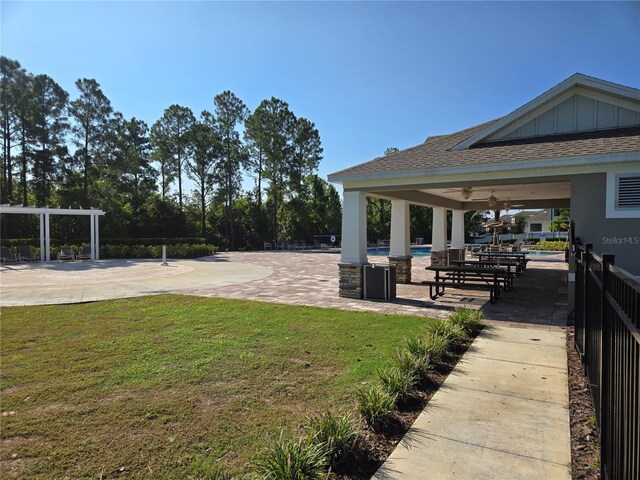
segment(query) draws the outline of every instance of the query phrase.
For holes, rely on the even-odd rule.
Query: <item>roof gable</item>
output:
[[[566,80],[479,132],[454,146],[453,150],[464,150],[479,144],[508,140],[622,127],[640,125],[640,90],[616,84],[580,74],[574,74]]]

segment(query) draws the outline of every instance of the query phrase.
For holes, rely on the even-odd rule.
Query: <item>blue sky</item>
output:
[[[382,154],[387,146],[406,148],[421,142],[428,136],[456,131],[506,114],[576,72],[640,88],[640,2],[479,2],[465,3],[405,2],[293,3],[141,2],[1,2],[1,54],[20,61],[29,72],[49,74],[75,97],[74,81],[79,77],[96,78],[115,108],[128,117],[142,118],[152,125],[173,102],[191,107],[195,114],[212,107],[212,96],[228,88],[234,92],[253,110],[262,99],[275,96],[287,101],[295,114],[317,123],[325,150],[320,169],[321,176]]]

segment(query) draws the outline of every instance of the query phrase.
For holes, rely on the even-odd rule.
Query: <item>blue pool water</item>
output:
[[[415,247],[411,246],[411,255],[415,257],[426,257],[430,256],[431,252],[431,247]],[[388,256],[390,252],[390,247],[374,247],[367,250],[368,255],[381,256]]]

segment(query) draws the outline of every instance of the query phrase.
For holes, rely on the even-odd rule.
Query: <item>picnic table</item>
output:
[[[518,262],[519,273],[525,270],[529,260],[526,256],[526,252],[478,252],[473,255],[481,260],[512,261]]]
[[[423,281],[422,284],[429,285],[430,295],[431,300],[435,300],[440,296],[445,295],[445,287],[456,288],[460,288],[470,285],[477,285],[488,288],[490,293],[490,302],[493,303],[500,297],[501,284],[508,285],[509,281],[507,276],[508,272],[507,267],[499,266],[488,267],[461,265],[452,265],[448,266],[434,266],[426,267],[426,270],[435,271],[435,279],[432,281]]]
[[[520,275],[520,268],[519,270],[520,263],[516,261],[506,260],[490,260],[484,259],[474,260],[466,259],[464,260],[450,260],[449,264],[456,266],[469,266],[479,268],[487,268],[506,267],[507,270],[506,275],[505,290],[509,290],[512,285],[513,287],[513,278]]]

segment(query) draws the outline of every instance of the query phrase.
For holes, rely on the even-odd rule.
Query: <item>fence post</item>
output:
[[[602,333],[601,340],[602,344],[600,390],[600,404],[601,460],[601,477],[604,479],[610,478],[611,473],[609,463],[612,459],[612,452],[610,447],[611,429],[613,423],[611,417],[611,396],[613,385],[611,362],[611,349],[612,335],[611,320],[608,314],[609,309],[607,295],[609,288],[609,265],[614,263],[614,254],[602,254],[602,272],[601,309]]]
[[[588,321],[588,300],[589,296],[588,289],[588,283],[593,244],[587,242],[583,255],[583,262],[584,266],[583,273],[583,297],[582,301],[583,321],[584,328],[583,339],[583,347],[581,359],[586,373],[586,360],[591,352],[588,352],[589,344],[589,333],[587,325]]]

